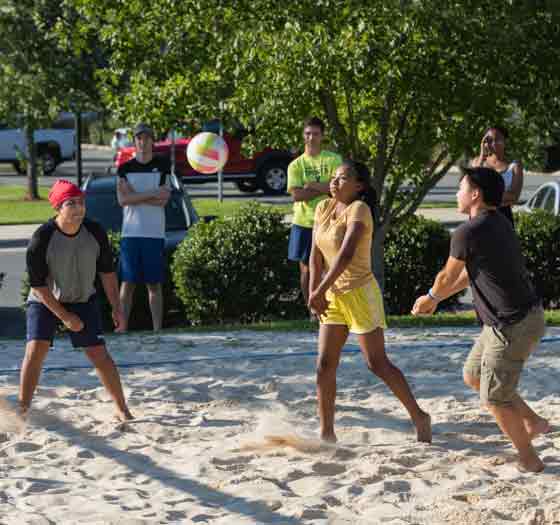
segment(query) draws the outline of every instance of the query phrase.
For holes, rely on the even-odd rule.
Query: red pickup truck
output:
[[[256,153],[251,157],[246,157],[241,153],[242,133],[234,135],[224,132],[223,137],[229,147],[229,155],[228,160],[223,170],[224,181],[235,182],[240,191],[247,192],[254,192],[260,189],[267,195],[282,194],[286,192],[287,182],[287,166],[296,156],[292,152],[273,149],[268,147]],[[218,178],[217,174],[209,175],[197,172],[190,166],[186,154],[187,147],[192,137],[178,138],[175,142],[175,157],[176,175],[180,177],[184,184],[215,182]],[[126,147],[119,149],[115,159],[115,164],[117,168],[135,155],[135,147]],[[156,142],[154,146],[155,155],[171,156],[172,141],[168,139]]]

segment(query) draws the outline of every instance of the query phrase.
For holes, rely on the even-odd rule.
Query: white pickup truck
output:
[[[74,159],[76,150],[75,133],[73,129],[42,129],[34,131],[34,138],[38,158],[44,175],[49,175],[53,173],[58,165],[64,161]],[[25,159],[26,145],[24,130],[20,128],[9,128],[0,124],[0,163],[11,163],[19,174],[26,172],[21,160]]]

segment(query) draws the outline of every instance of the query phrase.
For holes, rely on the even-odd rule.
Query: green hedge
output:
[[[234,216],[215,220],[209,223],[198,223],[191,230],[188,238],[180,244],[175,254],[172,265],[173,280],[178,296],[182,301],[187,318],[194,323],[222,323],[230,321],[248,322],[284,318],[300,318],[308,314],[299,293],[299,270],[296,264],[287,259],[289,230],[283,221],[282,213],[253,202],[241,207]]]
[[[530,213],[516,213],[515,219],[516,228],[526,260],[527,269],[538,293],[542,298],[545,308],[560,308],[560,217],[541,210]]]
[[[385,247],[385,275],[384,298],[387,311],[391,314],[406,314],[410,312],[416,298],[420,295],[426,294],[433,283],[435,276],[443,267],[449,255],[450,234],[442,223],[417,216],[412,216],[397,226],[392,228],[386,236]],[[459,302],[459,293],[440,304],[439,309],[449,309],[457,306]]]

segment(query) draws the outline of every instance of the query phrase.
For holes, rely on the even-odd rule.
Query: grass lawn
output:
[[[430,201],[428,202],[424,202],[420,204],[419,208],[425,209],[442,208],[448,209],[449,208],[457,208],[457,204],[454,200],[453,202],[449,201]]]
[[[15,224],[32,224],[44,222],[53,216],[53,211],[47,199],[48,193],[48,188],[39,188],[39,194],[42,200],[38,201],[27,201],[23,200],[26,193],[26,187],[4,185],[0,187],[0,225]]]
[[[0,186],[0,225],[19,224],[32,224],[44,222],[54,215],[52,209],[47,199],[48,193],[48,188],[40,188],[39,193],[42,200],[38,201],[27,201],[23,200],[26,193],[26,188],[18,186],[7,186]],[[192,199],[193,204],[199,216],[213,215],[220,217],[232,215],[239,207],[248,202],[247,200],[240,200],[228,199],[220,203],[215,199]],[[291,212],[292,208],[291,204],[282,204],[276,205],[262,204],[266,206],[271,206],[286,214]]]
[[[38,201],[23,201],[27,188],[16,186],[0,186],[0,225],[19,224],[32,224],[45,222],[54,214],[47,200],[48,189],[39,187],[39,193],[42,200]],[[215,199],[193,199],[193,203],[200,217],[210,215],[221,217],[232,215],[238,208],[248,201],[244,200],[227,199],[220,203]],[[421,204],[420,208],[453,208],[457,205],[453,203],[435,201]],[[292,213],[292,204],[267,204],[262,205],[271,206],[285,214]]]
[[[221,204],[215,199],[192,199],[193,204],[200,217],[211,215],[221,217],[233,215],[238,208],[249,202],[248,200],[224,200]],[[292,204],[273,204],[263,203],[264,206],[269,206],[285,214],[292,213]]]
[[[175,327],[165,330],[166,333],[186,332],[235,331],[248,330],[259,331],[292,332],[297,331],[316,332],[319,324],[306,320],[284,320],[280,321],[261,322],[246,324],[230,324]],[[389,315],[387,321],[390,328],[412,328],[435,327],[475,327],[479,326],[474,310],[456,313],[440,313],[431,316],[417,317],[410,315]],[[545,310],[545,317],[548,326],[560,326],[560,310]]]

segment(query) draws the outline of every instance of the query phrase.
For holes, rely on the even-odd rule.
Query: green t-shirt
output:
[[[340,155],[329,151],[321,151],[319,155],[311,156],[304,153],[289,164],[288,171],[288,179],[287,186],[288,190],[295,187],[303,188],[306,183],[311,182],[329,182],[336,169],[341,165],[342,161]],[[327,197],[325,193],[309,201],[303,201],[295,202],[293,206],[294,214],[292,223],[304,227],[313,228],[315,209],[319,202]]]

